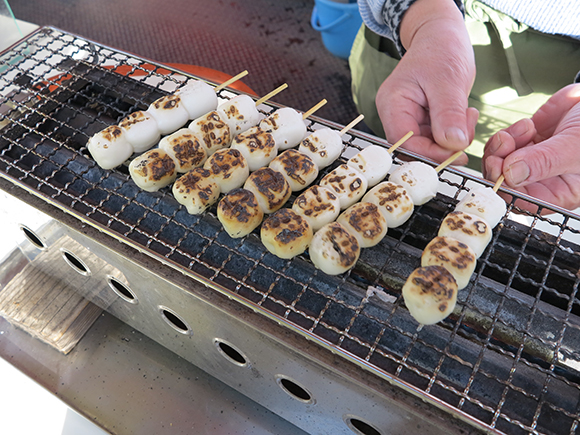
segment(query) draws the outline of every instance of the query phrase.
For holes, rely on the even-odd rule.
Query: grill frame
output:
[[[500,432],[551,433],[537,430],[547,412],[541,408],[552,406],[550,384],[560,383],[572,393],[578,393],[577,372],[559,361],[562,349],[575,342],[566,334],[580,328],[577,313],[578,272],[572,260],[578,260],[577,245],[567,243],[564,236],[580,234],[568,222],[578,223],[579,216],[506,189],[501,190],[512,197],[507,208],[529,215],[534,222],[527,228],[505,219],[496,230],[491,245],[478,264],[476,281],[460,294],[459,310],[444,324],[414,330],[400,298],[400,287],[445,213],[449,211],[460,193],[474,186],[491,184],[450,167],[444,170],[440,177],[453,194],[440,196],[416,211],[409,223],[393,231],[379,247],[391,251],[375,259],[378,249],[364,250],[356,269],[340,277],[327,277],[315,272],[306,255],[291,261],[277,260],[260,247],[256,234],[234,242],[219,229],[214,209],[200,218],[182,217],[183,209],[172,203],[169,193],[147,194],[127,185],[127,172],[99,170],[65,139],[60,141],[60,129],[85,138],[116,120],[105,112],[118,113],[119,97],[108,102],[94,101],[104,112],[96,111],[90,128],[73,126],[76,115],[63,121],[43,111],[45,106],[28,107],[27,102],[38,99],[48,105],[80,114],[79,109],[55,98],[62,92],[91,101],[92,95],[73,86],[87,77],[74,77],[78,67],[101,75],[105,81],[116,77],[114,64],[111,73],[82,59],[85,51],[95,57],[108,52],[121,65],[135,61],[131,68],[158,80],[158,87],[177,86],[192,76],[53,28],[42,28],[0,55],[6,67],[6,56],[21,55],[26,45],[51,34],[70,42],[79,50],[67,56],[57,54],[75,68],[65,71],[77,81],[47,80],[53,89],[49,94],[22,85],[22,90],[10,97],[12,103],[25,112],[12,120],[25,134],[8,139],[2,129],[0,148],[1,177],[88,225],[168,266],[328,350],[377,377],[467,421],[480,429]],[[480,376],[493,381],[503,391],[494,391],[498,399],[494,406],[469,394],[481,383]],[[93,189],[106,195],[89,201],[73,196],[71,185],[95,177]],[[512,418],[504,408],[515,394],[520,401],[537,403],[534,414]],[[385,141],[354,131],[345,142],[346,156],[368,143],[388,145]],[[86,170],[60,186],[46,181],[70,168],[78,159]],[[546,376],[533,393],[521,387],[519,375],[528,373]],[[573,411],[559,407],[555,410],[570,420],[570,433],[575,433],[580,420],[577,403]],[[237,258],[252,266],[243,277],[227,271],[227,264]],[[175,244],[168,243],[161,234],[174,223],[185,233]],[[193,225],[201,249],[184,248],[187,238],[186,222]],[[272,286],[261,289],[251,284],[253,275],[275,276]],[[553,324],[562,321],[562,328],[552,325],[558,336],[556,340],[547,339],[538,319]],[[140,207],[143,211],[132,225],[119,217],[131,207]],[[40,142],[10,162],[6,156],[18,148],[28,149],[23,136]],[[142,82],[119,75],[118,82],[139,94]],[[35,174],[48,156],[56,169],[45,178]],[[568,299],[566,310],[548,305],[540,297],[547,292],[550,299]],[[383,343],[389,335],[408,344],[397,353]],[[538,286],[535,299],[509,287],[517,282],[518,287]],[[521,200],[539,205],[538,214],[525,213],[517,204]],[[325,126],[340,129],[338,125],[313,116],[309,129]],[[43,72],[35,82],[45,81],[51,70],[64,66],[41,63]],[[574,280],[567,296],[550,283]],[[555,238],[535,229],[539,221],[555,228]],[[544,273],[536,280],[528,277],[536,265],[544,264]],[[512,308],[527,321],[520,328],[510,316]],[[47,156],[37,151],[40,145],[57,143]],[[489,268],[502,277],[506,284],[492,280],[486,274]],[[373,340],[361,339],[362,330],[374,328],[383,325],[377,333],[365,331]],[[453,370],[464,375],[470,369],[468,379],[450,380]],[[23,172],[27,157],[42,162]],[[278,106],[269,102],[260,107],[265,114],[275,110]],[[378,300],[371,287],[387,293],[386,300]],[[422,158],[399,149],[395,156]],[[431,371],[419,366],[430,364],[433,354],[437,362]],[[17,62],[7,67],[31,74]],[[155,221],[165,221],[159,229],[148,234]],[[497,367],[510,369],[499,376],[490,371]],[[541,217],[542,210],[556,211],[555,217]],[[456,349],[462,346],[479,354],[473,361],[472,354]],[[26,123],[37,116],[43,121],[32,127]],[[48,132],[35,126],[46,124],[57,126]],[[113,201],[125,201],[115,213]],[[425,361],[417,361],[416,352],[426,354]],[[0,86],[0,95],[5,92],[10,83]],[[145,70],[144,64],[155,66],[153,71]],[[238,92],[223,91],[224,98]],[[575,346],[569,354],[577,354],[580,346]],[[133,106],[148,102],[141,97]],[[153,101],[157,94],[149,93],[146,97]],[[294,297],[286,296],[296,286]],[[173,210],[168,216],[159,210]]]

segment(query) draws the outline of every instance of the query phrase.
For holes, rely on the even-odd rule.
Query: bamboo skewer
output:
[[[448,166],[459,157],[464,153],[464,150],[460,150],[455,153],[434,169],[438,173]]]
[[[389,154],[391,154],[408,139],[413,135],[413,131],[410,131],[400,139],[393,145],[388,149]]]
[[[503,174],[501,174],[495,184],[492,190],[497,193],[502,183],[504,182],[505,178]]]
[[[359,116],[352,121],[346,126],[341,130],[340,130],[339,134],[342,136],[343,135],[351,129],[363,119],[364,119],[364,115],[360,114]]]
[[[325,98],[318,103],[302,115],[303,120],[307,119],[310,116],[319,109],[327,103],[327,101]]]
[[[233,83],[248,75],[248,71],[246,70],[232,77],[226,81],[215,87],[214,90],[216,93],[232,84]]]
[[[279,93],[288,87],[288,84],[284,83],[284,84],[275,89],[258,100],[256,101],[255,105],[258,106],[260,105],[271,98]]]

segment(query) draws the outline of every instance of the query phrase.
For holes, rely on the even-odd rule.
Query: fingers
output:
[[[506,129],[500,131],[492,136],[487,142],[484,149],[484,159],[492,156],[504,158],[517,149],[529,144],[535,136],[536,132],[533,122],[529,119],[526,118],[519,121]]]
[[[419,87],[411,74],[407,74],[406,69],[404,64],[400,63],[393,73],[383,82],[377,93],[375,101],[378,113],[383,125],[386,137],[389,142],[393,143],[402,137],[409,131],[413,131],[414,136],[422,136],[425,129],[421,126],[428,126],[428,114],[424,107],[426,106],[426,102],[420,91],[418,91]]]
[[[442,149],[437,143],[433,142],[431,138],[412,135],[402,146],[407,150],[419,155],[427,157],[436,162],[441,163],[454,154],[453,151]],[[454,160],[453,165],[458,166],[466,165],[468,162],[468,158],[466,154],[464,154]],[[392,143],[401,138],[398,138],[393,141],[389,140]]]
[[[570,210],[577,209],[580,205],[580,176],[576,175],[563,175],[565,176],[554,177],[517,188],[520,192],[544,202],[552,204]],[[521,209],[537,212],[538,206],[519,198],[514,204]],[[548,209],[543,209],[541,214],[548,214],[552,212]],[[511,201],[510,195],[506,200]]]
[[[469,144],[473,141],[475,134],[475,128],[479,118],[479,112],[476,108],[470,107],[467,110],[467,124],[469,136],[468,138],[469,140]]]
[[[482,169],[484,177],[492,181],[496,181],[502,173],[504,159],[516,150],[530,144],[536,134],[536,130],[533,122],[529,119],[525,118],[515,123],[509,127],[493,135],[488,141],[485,146],[483,158],[483,165]]]
[[[442,162],[452,155],[457,149],[443,147],[433,139],[430,111],[425,109],[426,102],[423,95],[414,95],[412,91],[404,91],[406,84],[398,81],[396,87],[392,86],[393,82],[387,79],[379,91],[376,101],[378,112],[381,118],[387,139],[390,143],[394,143],[410,131],[415,134],[402,146],[410,151],[429,158],[437,162]],[[459,149],[464,149],[473,139],[479,114],[476,108],[468,108],[464,116],[468,134],[465,144]],[[466,154],[455,160],[454,165],[465,165],[469,161]]]
[[[506,183],[511,187],[519,187],[542,180],[548,179],[560,175],[574,172],[580,163],[580,157],[575,143],[576,139],[570,134],[563,133],[552,137],[538,144],[535,144],[522,148],[516,150],[505,158],[503,164],[503,173],[506,179]]]
[[[429,102],[431,123],[434,140],[443,148],[454,151],[465,149],[471,143],[470,138],[474,137],[475,126],[472,122],[472,113],[468,112],[467,101],[467,94],[458,87],[452,86],[453,90],[446,87],[440,87],[430,95]]]
[[[531,117],[537,130],[539,137],[536,142],[543,140],[550,137],[557,132],[558,121],[564,117],[576,104],[580,103],[580,84],[572,84],[561,89],[557,92]]]

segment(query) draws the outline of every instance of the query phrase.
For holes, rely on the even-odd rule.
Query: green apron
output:
[[[468,151],[470,155],[469,167],[480,171],[484,145],[489,137],[499,130],[507,127],[520,119],[531,116],[553,93],[572,82],[580,69],[580,41],[568,38],[540,33],[475,0],[466,0],[465,5],[465,21],[474,50],[477,73],[475,82],[469,97],[469,106],[477,108],[480,113],[474,140]],[[355,39],[349,60],[351,70],[353,98],[359,112],[365,115],[365,122],[377,136],[385,137],[384,131],[375,106],[375,96],[381,84],[396,66],[400,57],[392,41],[376,35],[363,25]]]

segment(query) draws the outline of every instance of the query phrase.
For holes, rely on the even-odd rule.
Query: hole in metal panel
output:
[[[313,397],[310,392],[300,385],[295,381],[283,375],[277,375],[276,380],[281,389],[293,398],[307,404],[313,404],[315,401]]]
[[[164,321],[175,330],[180,333],[186,335],[191,335],[193,332],[187,323],[178,315],[172,310],[166,307],[160,306],[159,311]]]
[[[73,269],[78,273],[85,276],[90,276],[91,272],[87,265],[81,260],[71,252],[64,249],[61,249],[62,254],[64,259],[69,265]]]
[[[107,281],[111,289],[122,299],[130,303],[137,304],[138,302],[136,295],[132,291],[128,286],[120,281],[116,278],[111,276],[107,276]]]
[[[344,420],[348,427],[355,433],[359,435],[384,435],[380,431],[376,429],[376,428],[357,417],[353,416],[345,416]]]
[[[20,228],[23,232],[28,241],[38,248],[43,250],[47,248],[46,244],[40,236],[39,236],[33,231],[24,225],[20,225]]]
[[[249,365],[247,357],[240,351],[232,345],[228,343],[223,340],[217,338],[213,340],[216,347],[222,356],[232,363],[242,367],[246,367]]]

